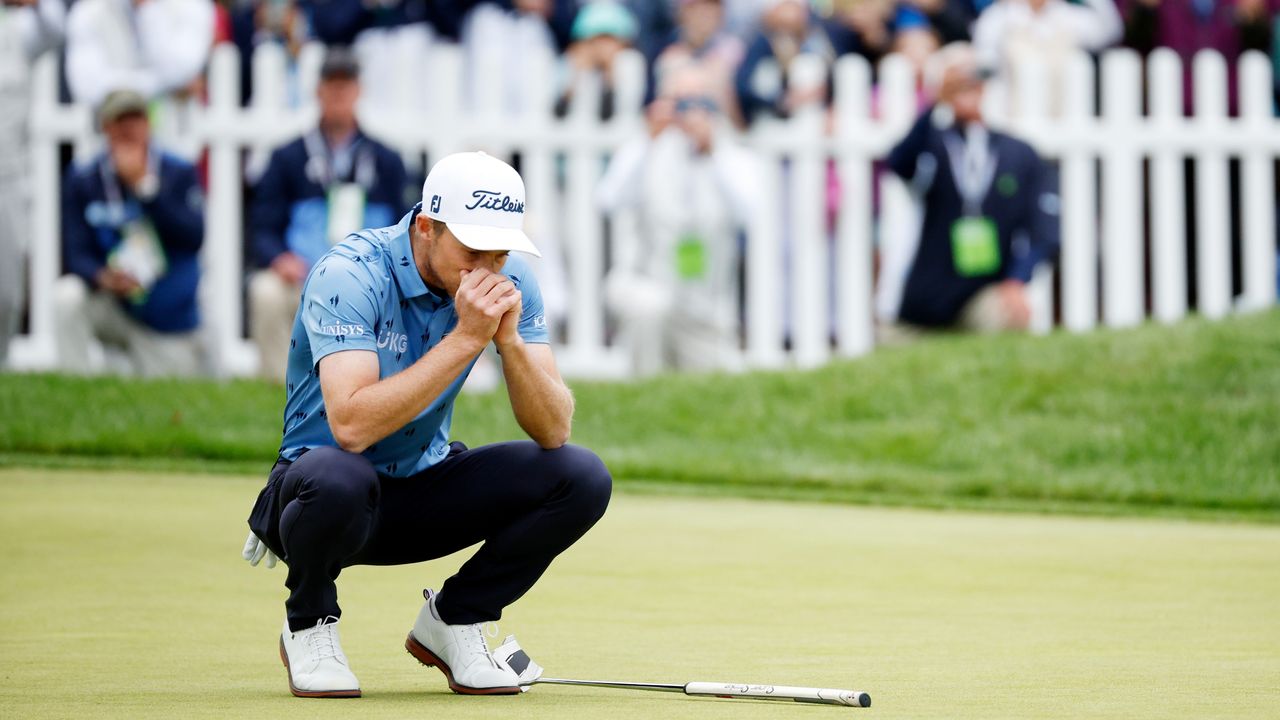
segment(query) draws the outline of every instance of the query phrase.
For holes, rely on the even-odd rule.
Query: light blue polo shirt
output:
[[[304,285],[300,309],[293,326],[286,379],[287,390],[281,458],[294,461],[305,449],[337,445],[328,424],[319,379],[319,360],[329,354],[349,350],[376,351],[383,379],[407,368],[434,347],[456,326],[457,317],[452,297],[434,294],[420,276],[412,253],[409,229],[420,207],[416,207],[395,226],[357,232],[328,251],[312,269]],[[363,451],[380,474],[397,477],[409,476],[433,466],[447,455],[453,403],[475,360],[415,420]],[[502,270],[522,293],[523,312],[517,329],[526,343],[549,343],[540,289],[526,262],[513,252]]]

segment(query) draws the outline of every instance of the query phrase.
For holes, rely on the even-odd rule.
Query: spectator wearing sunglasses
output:
[[[597,202],[605,213],[636,209],[641,229],[632,244],[621,243],[615,268],[606,279],[606,307],[617,320],[633,354],[634,372],[645,376],[667,369],[710,371],[732,369],[739,364],[739,326],[737,273],[740,237],[759,194],[755,184],[759,174],[756,158],[733,141],[733,131],[710,92],[712,83],[706,71],[691,64],[666,76],[658,97],[648,108],[648,132],[622,147],[612,160],[597,191]]]

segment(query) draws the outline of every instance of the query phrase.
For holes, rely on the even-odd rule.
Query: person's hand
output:
[[[712,117],[707,111],[695,110],[683,114],[680,119],[680,126],[691,142],[696,153],[704,155],[710,153],[713,147],[714,131],[714,125]]]
[[[506,276],[481,269],[473,271],[461,271],[461,283],[454,297],[458,321],[455,333],[476,341],[481,346],[493,340],[503,316],[514,306],[518,307],[521,302],[520,293]]]
[[[120,269],[109,267],[104,267],[96,274],[95,281],[98,288],[120,297],[129,297],[141,289],[140,283],[130,274]]]
[[[1024,330],[1030,326],[1031,316],[1031,310],[1024,283],[1015,279],[1010,279],[1002,282],[999,286],[999,292],[1008,324],[1011,329]]]
[[[265,564],[268,569],[274,568],[278,561],[278,558],[251,530],[242,550],[242,556],[244,560],[248,561],[250,565],[256,567],[259,563],[265,559]]]
[[[286,251],[276,256],[270,263],[270,270],[291,286],[300,285],[307,276],[309,269],[306,261],[295,253]]]
[[[522,339],[518,331],[523,309],[521,293],[516,289],[514,303],[501,318],[493,339],[495,344],[500,350],[521,343]]]
[[[660,97],[652,101],[646,109],[645,114],[649,133],[651,137],[655,138],[662,134],[671,124],[675,119],[675,102],[670,98],[664,98]]]
[[[144,143],[124,142],[119,142],[112,145],[110,149],[111,159],[121,180],[131,188],[136,188],[138,184],[146,175],[148,170],[147,161],[147,147]]]
[[[808,105],[822,102],[825,98],[826,89],[820,85],[808,88],[793,88],[788,91],[783,101],[784,107],[788,114],[793,114],[799,109]]]

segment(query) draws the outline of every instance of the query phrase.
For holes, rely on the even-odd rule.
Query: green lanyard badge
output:
[[[678,240],[675,249],[675,260],[677,275],[684,280],[701,280],[707,275],[707,257],[706,244],[700,236],[688,232]]]

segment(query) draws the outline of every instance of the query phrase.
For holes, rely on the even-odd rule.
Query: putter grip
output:
[[[726,698],[750,698],[772,700],[778,700],[859,707],[870,707],[871,701],[868,693],[850,690],[785,686],[716,683],[709,682],[691,682],[684,687],[685,695],[696,696],[710,696]]]

